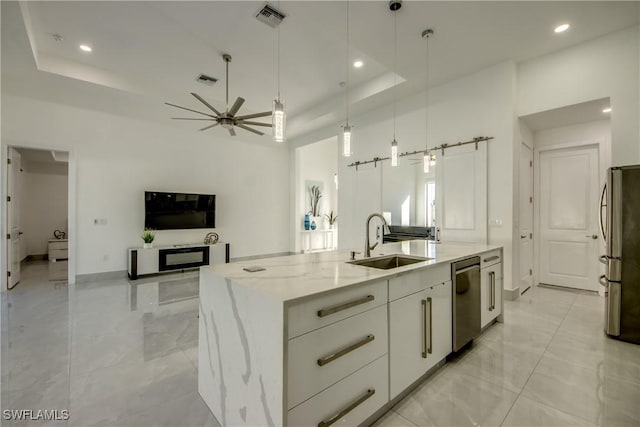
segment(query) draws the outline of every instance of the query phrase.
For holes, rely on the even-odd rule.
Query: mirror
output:
[[[436,223],[435,199],[436,195],[436,165],[430,167],[429,173],[424,173],[422,156],[418,154],[400,159],[397,167],[391,167],[390,162],[382,163],[382,208],[389,225],[396,226],[433,227]]]

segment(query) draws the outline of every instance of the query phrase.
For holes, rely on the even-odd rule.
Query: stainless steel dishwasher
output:
[[[453,350],[458,351],[465,345],[480,334],[481,326],[481,308],[480,297],[481,299],[480,286],[481,279],[480,272],[480,257],[477,256],[452,263],[452,278],[453,282],[452,291],[453,326],[452,330],[453,338]]]

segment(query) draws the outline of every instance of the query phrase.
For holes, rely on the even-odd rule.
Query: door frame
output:
[[[533,201],[530,206],[532,218],[531,230],[534,236],[531,242],[532,246],[532,254],[531,267],[533,271],[532,274],[532,279],[531,288],[527,289],[530,291],[537,283],[537,274],[538,270],[537,259],[537,247],[536,242],[537,234],[536,225],[537,213],[536,209],[537,203],[537,196],[536,191],[538,187],[536,180],[537,175],[535,169],[535,168],[539,166],[539,158],[536,154],[537,150],[532,143],[528,143],[522,138],[520,142],[521,145],[520,150],[522,150],[522,145],[526,146],[531,152],[531,160],[534,166],[529,168],[531,176],[531,185],[533,189],[532,193]],[[517,232],[518,240],[518,258],[517,263],[518,297],[522,295],[522,289],[520,289],[520,263],[522,254],[520,250],[520,242],[519,238],[521,230],[520,216],[521,214],[519,205],[518,208],[518,228]],[[520,191],[520,182],[522,177],[519,172],[518,181],[518,191]]]
[[[583,140],[558,144],[541,147],[534,147],[534,187],[533,226],[534,237],[533,241],[534,261],[534,270],[532,287],[539,285],[540,260],[540,202],[540,154],[543,152],[568,149],[596,147],[598,152],[598,175],[599,187],[597,193],[600,194],[603,186],[606,181],[606,171],[611,165],[611,154],[607,150],[606,144],[602,141],[598,140]],[[601,274],[604,274],[604,264],[598,263]],[[601,286],[598,293],[603,296],[605,294]],[[604,253],[604,247],[600,250]],[[594,262],[598,262],[594,258]]]
[[[1,239],[0,252],[0,292],[8,292],[8,280],[7,275],[8,267],[7,262],[10,242],[7,238],[8,230],[8,205],[7,201],[8,189],[8,166],[9,148],[23,149],[34,149],[50,151],[64,151],[69,153],[68,170],[68,203],[67,210],[68,232],[68,284],[75,284],[76,280],[77,229],[76,224],[77,167],[77,161],[75,151],[70,147],[54,147],[35,144],[10,144],[4,143],[0,145],[0,160],[2,167],[2,179],[3,183],[0,187],[0,214],[3,218],[0,222],[0,235]]]

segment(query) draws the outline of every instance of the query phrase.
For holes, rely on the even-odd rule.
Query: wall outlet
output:
[[[107,219],[105,218],[98,218],[94,219],[94,224],[97,225],[106,225],[107,223]]]

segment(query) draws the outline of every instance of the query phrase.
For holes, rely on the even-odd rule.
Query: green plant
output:
[[[149,228],[145,228],[141,236],[142,240],[146,243],[151,243],[154,241],[156,230]]]
[[[315,185],[308,188],[310,198],[310,212],[312,216],[319,216],[319,201],[322,196],[319,186]]]
[[[338,216],[333,214],[335,213],[333,211],[332,209],[329,214],[325,214],[324,216],[325,216],[329,223],[329,225],[334,225],[337,221]]]

